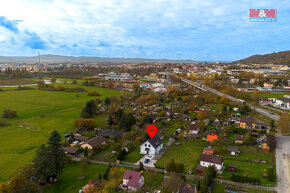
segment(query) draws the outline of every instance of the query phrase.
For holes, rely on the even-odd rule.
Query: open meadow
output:
[[[31,162],[35,154],[35,150],[42,144],[47,142],[48,137],[53,130],[57,130],[63,137],[73,126],[74,120],[80,116],[81,109],[88,100],[97,98],[93,96],[87,96],[87,92],[73,92],[51,91],[40,90],[36,89],[32,90],[19,90],[10,89],[0,92],[0,112],[2,113],[3,109],[10,108],[17,111],[18,117],[11,119],[6,119],[10,124],[0,128],[0,181],[7,179],[24,164]],[[84,88],[88,91],[94,90],[100,94],[98,98],[105,99],[105,97],[120,96],[121,92],[116,90],[102,89],[104,88],[86,87],[81,85],[65,84],[59,84],[66,87],[79,87]]]

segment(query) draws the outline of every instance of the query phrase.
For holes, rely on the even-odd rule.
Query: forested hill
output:
[[[270,54],[260,55],[255,55],[245,58],[241,60],[235,61],[235,63],[252,63],[267,64],[271,63],[276,64],[286,64],[290,65],[290,51],[283,51],[281,52],[275,53],[275,52]]]

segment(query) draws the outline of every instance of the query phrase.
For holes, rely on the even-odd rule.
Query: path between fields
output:
[[[239,186],[245,188],[251,188],[258,189],[262,190],[275,191],[276,188],[274,187],[268,187],[255,185],[249,184],[240,183],[231,181],[215,179],[214,180],[215,183],[232,185]],[[135,165],[137,164],[127,162],[115,163],[108,162],[95,160],[89,160],[90,163],[97,164],[107,165],[111,164],[113,166],[125,167],[130,168],[136,169],[139,168],[139,165]],[[153,167],[144,166],[144,168],[145,170],[154,171],[161,173],[166,174],[166,171],[163,169],[161,169]],[[199,179],[202,177],[198,175],[183,174],[187,177],[193,179]],[[73,157],[72,160],[77,162],[81,161],[82,158],[77,157]],[[285,191],[284,193],[286,193]]]

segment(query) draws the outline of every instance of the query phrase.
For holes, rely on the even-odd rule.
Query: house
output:
[[[204,167],[214,166],[217,169],[215,170],[221,171],[223,168],[223,158],[221,156],[215,155],[206,154],[202,154],[200,158],[200,165]]]
[[[235,144],[241,144],[242,146],[244,139],[243,135],[235,135],[234,140],[235,140]]]
[[[88,140],[90,138],[86,136],[76,135],[74,136],[74,140],[76,140],[80,142],[84,142]]]
[[[62,147],[62,148],[66,155],[70,155],[74,157],[76,156],[79,151],[79,148],[69,147]]]
[[[228,146],[227,151],[228,149],[228,154],[231,155],[239,156],[238,155],[240,154],[240,150],[239,152],[238,147],[232,146]]]
[[[97,148],[101,147],[101,146],[106,144],[106,140],[105,138],[101,136],[96,136],[98,137],[95,137],[87,141],[83,144],[80,146],[85,149],[86,148],[90,149]]]
[[[188,128],[189,130],[189,134],[193,134],[197,135],[199,132],[199,127],[197,123],[193,124],[190,124]]]
[[[219,136],[219,132],[216,130],[211,130],[207,132],[207,141],[212,141],[217,140]]]
[[[255,119],[252,117],[242,117],[244,118],[240,118],[240,127],[245,129],[248,128],[252,128],[254,123],[255,123]]]
[[[197,189],[196,185],[191,183],[185,182],[180,182],[179,184],[177,193],[197,193]]]
[[[135,191],[136,191],[143,186],[144,182],[144,178],[140,172],[133,171],[129,170],[127,170],[124,172],[123,179],[123,186],[128,188],[128,190]]]
[[[210,146],[208,147],[204,147],[203,152],[202,153],[214,155],[214,148],[211,148]]]
[[[105,130],[99,134],[99,136],[108,137],[112,137],[110,138],[116,139],[121,136],[122,132],[120,131],[108,129],[106,130]]]
[[[196,172],[196,174],[202,174],[205,170],[206,167],[200,166],[202,165],[197,165],[195,170]]]
[[[275,104],[275,106],[287,109],[289,110],[290,108],[290,98],[288,97],[279,97],[281,98],[277,98]]]
[[[266,123],[261,122],[258,122],[254,123],[254,129],[257,130],[267,130],[267,126]]]
[[[82,188],[79,192],[79,193],[83,193],[90,190],[91,189],[96,186],[101,184],[101,181],[99,180],[93,180],[91,181],[83,187]]]
[[[229,164],[228,169],[228,171],[235,172],[237,172],[237,168],[238,166],[234,164]]]
[[[220,120],[219,119],[215,119],[215,121],[213,123],[216,127],[220,125]]]
[[[158,153],[163,147],[163,141],[156,135],[152,138],[151,138],[145,142],[145,143],[140,146],[140,154],[147,154],[154,155],[158,154]]]

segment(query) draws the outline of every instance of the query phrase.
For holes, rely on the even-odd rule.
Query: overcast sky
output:
[[[75,55],[109,57],[134,57],[179,59],[231,61],[252,55],[289,50],[290,44],[290,5],[289,0],[199,0],[74,0],[11,0],[0,3],[0,55],[36,55],[38,50],[43,54]],[[277,9],[277,22],[267,23],[249,23],[249,9],[259,9],[257,8]]]

